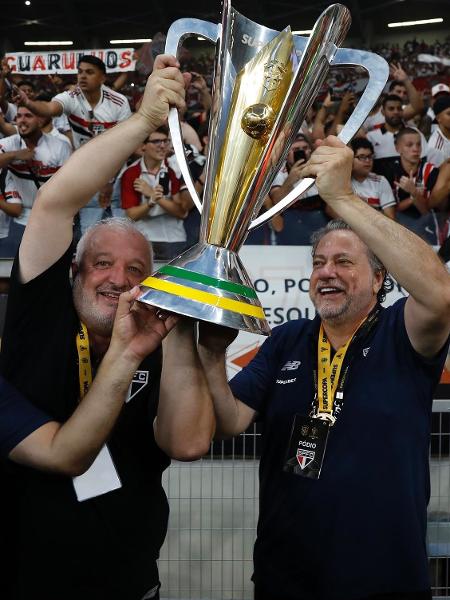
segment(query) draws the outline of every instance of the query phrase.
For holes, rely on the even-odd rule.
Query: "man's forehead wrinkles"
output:
[[[325,258],[330,257],[334,258],[345,257],[350,257],[354,256],[354,253],[346,251],[338,251],[340,252],[322,253],[316,253],[314,254],[314,258]]]
[[[93,256],[98,257],[102,256],[111,257],[112,255],[112,253],[104,250],[96,251],[94,250],[92,253]]]

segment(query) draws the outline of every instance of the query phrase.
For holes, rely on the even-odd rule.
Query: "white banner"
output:
[[[107,72],[116,72],[135,71],[134,48],[115,48],[113,49],[91,50],[60,50],[41,52],[26,52],[6,53],[5,58],[9,66],[14,74],[34,75],[49,74],[72,74],[77,73],[78,64],[80,57],[87,54],[98,57],[105,63]]]
[[[309,297],[309,276],[312,270],[311,248],[304,246],[244,246],[238,253],[253,282],[271,328],[288,321],[303,318],[313,319],[316,313],[313,305]],[[266,338],[262,336],[241,331],[229,349],[227,359],[228,372],[231,377],[250,361]],[[392,304],[399,298],[407,296],[407,292],[394,281],[393,290],[388,293],[384,306]]]
[[[437,56],[428,54],[419,54],[417,57],[417,61],[427,63],[437,63],[442,64],[446,66],[450,66],[450,58]]]

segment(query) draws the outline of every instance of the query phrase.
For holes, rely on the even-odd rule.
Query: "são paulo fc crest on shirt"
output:
[[[315,451],[307,450],[302,448],[298,448],[297,450],[296,457],[299,465],[302,470],[306,468],[314,459],[315,455]]]
[[[147,371],[139,370],[134,373],[133,379],[128,391],[126,402],[128,402],[145,387],[147,386],[149,379],[149,372]]]

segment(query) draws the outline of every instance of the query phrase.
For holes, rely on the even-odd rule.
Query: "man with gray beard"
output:
[[[315,177],[319,194],[341,220],[332,221],[313,236],[310,296],[318,313],[315,319],[291,321],[275,328],[254,359],[227,384],[224,352],[235,332],[200,322],[198,344],[189,346],[191,337],[165,355],[165,363],[175,365],[176,353],[199,355],[215,408],[217,424],[216,436],[231,437],[243,432],[256,420],[262,422],[262,448],[260,466],[260,511],[254,557],[255,600],[431,600],[426,551],[426,508],[429,496],[428,452],[433,390],[440,377],[447,351],[450,328],[450,277],[428,244],[354,195],[350,182],[354,154],[332,135],[321,144],[300,172],[302,177]],[[383,309],[386,268],[411,295]],[[181,383],[173,370],[173,394]],[[193,385],[192,394],[201,394]]]
[[[152,272],[152,259],[148,242],[129,220],[112,220],[94,225],[80,241],[72,268],[73,290],[68,276],[72,260],[72,224],[75,213],[104,185],[138,146],[167,119],[169,106],[184,107],[185,80],[174,57],[159,56],[148,82],[139,112],[81,147],[54,177],[40,189],[13,268],[2,350],[2,374],[37,407],[55,420],[64,423],[97,386],[95,376],[108,358],[113,324],[122,292],[131,294],[128,310],[118,314],[114,329],[127,327],[138,343],[127,354],[127,365],[134,365],[130,386],[123,386],[121,362],[110,364],[111,377],[120,376],[113,390],[121,395],[122,407],[114,429],[87,473],[72,479],[66,475],[41,473],[26,467],[12,466],[2,476],[2,501],[8,503],[1,513],[7,518],[2,530],[10,561],[2,581],[8,585],[1,597],[16,600],[35,599],[56,600],[146,600],[159,598],[159,579],[156,561],[167,530],[168,504],[160,479],[171,458],[190,461],[203,455],[209,448],[215,425],[212,403],[205,395],[193,400],[181,388],[176,399],[166,395],[164,382],[160,385],[162,355],[159,343],[167,336],[176,345],[178,326],[168,333],[176,320],[159,311],[154,311],[135,302],[139,294],[138,284]],[[202,389],[203,377],[196,384]],[[170,377],[163,368],[163,378]]]

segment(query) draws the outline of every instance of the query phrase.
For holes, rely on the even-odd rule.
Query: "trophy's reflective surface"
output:
[[[213,100],[203,202],[197,196],[185,157],[177,112],[171,109],[169,121],[174,147],[185,182],[202,217],[199,243],[143,282],[141,301],[181,314],[234,328],[267,335],[270,329],[249,277],[237,254],[250,229],[263,223],[290,204],[314,182],[310,179],[304,180],[281,202],[258,218],[258,214],[274,179],[281,167],[309,108],[325,80],[331,64],[336,64],[336,57],[341,52],[339,64],[362,64],[369,72],[369,83],[359,103],[340,136],[347,143],[362,124],[382,90],[388,77],[388,66],[383,59],[371,53],[339,49],[350,25],[350,15],[347,8],[338,4],[331,6],[319,17],[309,38],[292,35],[289,27],[280,33],[254,23],[237,12],[225,1],[222,22],[219,26],[193,19],[185,19],[175,22],[167,34],[166,53],[176,55],[178,46],[188,34],[199,34],[217,43],[213,91]]]

